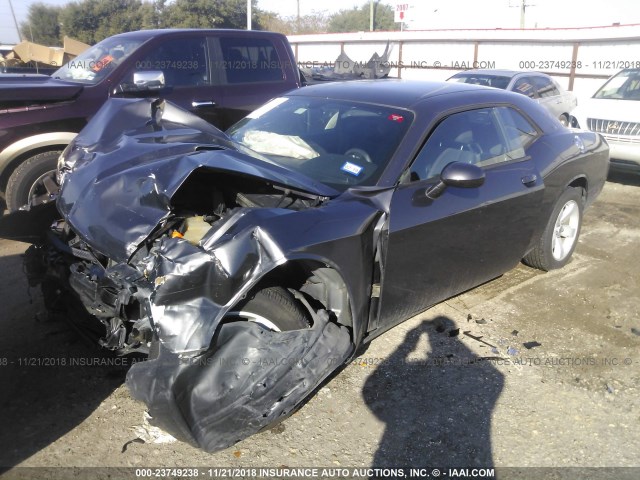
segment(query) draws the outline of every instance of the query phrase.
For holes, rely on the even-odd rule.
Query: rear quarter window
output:
[[[284,80],[282,60],[279,55],[276,47],[271,40],[264,38],[245,38],[221,37],[220,42],[222,53],[222,68],[226,76],[227,83],[231,84],[248,83],[275,82]]]
[[[506,154],[512,159],[519,158],[525,156],[525,150],[539,135],[534,126],[517,111],[509,107],[499,107],[497,109],[507,142],[508,146]]]
[[[534,83],[538,91],[539,97],[547,97],[558,96],[560,93],[558,89],[551,79],[543,77],[533,77]]]

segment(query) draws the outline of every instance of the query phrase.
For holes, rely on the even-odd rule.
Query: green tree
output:
[[[153,0],[155,1],[142,2],[140,9],[141,15],[141,29],[150,29],[165,28],[164,13],[166,0]]]
[[[85,0],[83,1],[70,3],[63,8],[60,15],[63,33],[86,43],[93,44],[107,37],[120,33],[142,29],[145,10],[148,15],[152,15],[140,0]],[[148,17],[147,21],[153,21],[153,17]]]
[[[174,0],[176,1],[166,6],[163,11],[164,22],[167,28],[234,28],[241,29],[246,28],[246,0]],[[252,28],[260,29],[260,16],[257,7],[257,0],[252,0]]]
[[[171,3],[167,0],[77,0],[62,7],[50,7],[41,3],[30,6],[29,21],[22,25],[22,31],[26,38],[31,39],[29,28],[30,25],[34,41],[50,45],[60,45],[61,36],[66,35],[89,44],[94,44],[109,36],[125,32],[143,29],[168,28],[246,28],[246,0],[175,0]],[[322,14],[315,14],[302,17],[298,23],[295,19],[281,19],[277,14],[260,11],[257,7],[257,0],[252,0],[252,28],[259,29],[267,28],[285,33],[314,33],[327,30],[328,18]]]
[[[291,17],[290,22],[294,27],[292,34],[303,34],[324,33],[328,32],[329,18],[324,12],[314,12],[314,13],[302,16],[299,19]]]
[[[61,11],[61,7],[51,6],[41,3],[34,3],[29,6],[27,20],[21,23],[20,27],[23,39],[27,39],[35,43],[50,46],[62,46],[59,15]]]
[[[327,33],[328,29],[329,17],[323,12],[315,12],[311,14],[302,16],[298,20],[297,16],[281,18],[277,13],[268,11],[261,11],[259,14],[259,23],[263,29],[282,33],[286,35],[299,34]]]
[[[328,30],[331,32],[346,32],[369,31],[370,25],[370,2],[366,2],[360,7],[355,7],[349,10],[343,10],[331,16],[329,20]],[[394,22],[394,13],[392,7],[386,4],[380,4],[379,0],[374,2],[374,30],[379,31],[399,30],[399,25]]]

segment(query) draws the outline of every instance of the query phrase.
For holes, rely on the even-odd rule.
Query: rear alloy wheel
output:
[[[22,163],[11,175],[8,182],[6,192],[6,200],[8,211],[14,211],[27,204],[36,205],[50,200],[52,194],[58,192],[58,187],[55,181],[55,175],[58,158],[62,151],[49,151],[32,156]]]
[[[532,267],[545,271],[561,268],[568,263],[577,244],[581,227],[583,206],[582,190],[578,188],[567,188],[559,198],[540,240],[533,250],[523,258],[524,263]]]
[[[310,328],[310,322],[308,316],[303,307],[288,290],[281,287],[268,287],[251,294],[225,316],[226,320],[242,319],[256,323],[269,330],[276,331],[286,331]]]

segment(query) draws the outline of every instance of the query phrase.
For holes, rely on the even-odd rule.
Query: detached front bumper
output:
[[[233,297],[233,291],[223,286],[228,272],[209,255],[183,241],[174,239],[161,245],[143,262],[150,270],[141,271],[125,263],[108,268],[98,282],[91,280],[92,273],[85,269],[72,269],[70,280],[72,288],[83,297],[83,302],[94,315],[100,316],[109,331],[102,344],[111,348],[123,343],[152,341],[152,359],[134,364],[128,373],[126,383],[133,397],[145,402],[155,423],[176,437],[210,452],[222,449],[288,416],[315,388],[347,359],[353,349],[349,330],[330,322],[328,313],[324,310],[314,313],[314,326],[307,330],[272,332],[254,323],[243,321],[220,324],[214,320],[225,309],[214,301]],[[177,353],[174,348],[191,344],[192,339],[208,340],[205,351]],[[257,235],[251,235],[256,246],[260,245]],[[134,321],[132,329],[126,328],[126,321]],[[264,252],[254,257],[267,261]],[[205,299],[203,290],[213,292]],[[129,319],[126,312],[139,317]],[[169,255],[181,251],[175,259]],[[120,317],[109,316],[119,312]]]
[[[280,253],[265,233],[257,229],[234,237],[239,244],[224,242],[207,252],[181,239],[165,238],[152,248],[149,255],[134,264],[116,263],[102,269],[90,257],[95,254],[80,241],[66,243],[52,233],[47,246],[31,247],[27,268],[31,283],[41,283],[45,277],[56,276],[64,284],[63,273],[68,266],[67,287],[91,315],[103,323],[108,333],[99,343],[121,354],[149,349],[151,358],[144,362],[137,362],[128,372],[126,383],[133,397],[146,403],[154,423],[178,438],[210,452],[226,448],[244,438],[286,418],[335,370],[349,357],[353,350],[350,329],[330,322],[327,311],[312,312],[313,328],[282,332],[270,331],[255,323],[240,321],[219,324],[215,319],[226,311],[220,304],[233,304],[235,296],[244,290],[231,280],[245,280],[280,261]],[[176,351],[177,339],[188,343],[193,339],[200,341],[208,338],[206,348],[195,351]],[[235,260],[231,252],[241,252]],[[214,332],[208,336],[212,323]]]
[[[135,364],[128,373],[126,382],[134,398],[144,401],[157,425],[178,438],[211,452],[223,449],[285,418],[336,369],[348,358],[353,348],[348,329],[329,322],[327,311],[321,311],[311,329],[282,332],[270,332],[251,322],[235,322],[222,325],[210,350],[200,357],[182,357],[161,346],[157,358]]]

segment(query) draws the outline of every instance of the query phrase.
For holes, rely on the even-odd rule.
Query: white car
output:
[[[458,73],[446,80],[486,86],[508,90],[525,95],[532,99],[544,107],[564,125],[568,127],[571,117],[570,113],[577,105],[577,100],[574,94],[565,90],[550,76],[541,72],[485,69],[475,69]]]
[[[610,148],[611,164],[622,169],[638,171],[640,167],[640,69],[624,69],[612,77],[589,99],[585,101],[581,101],[581,105],[573,113],[572,126],[599,133],[608,141]]]

